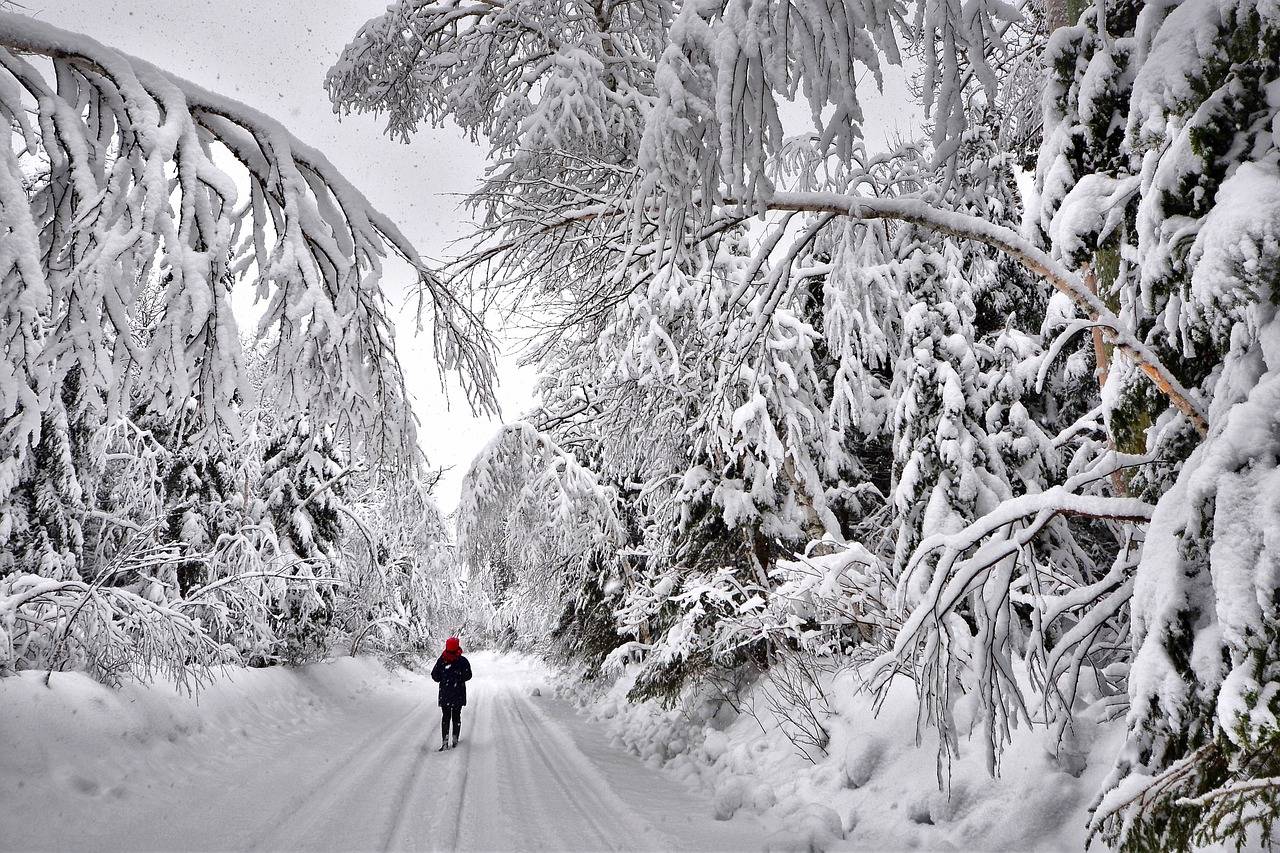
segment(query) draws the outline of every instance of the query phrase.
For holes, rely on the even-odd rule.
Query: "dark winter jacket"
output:
[[[439,706],[463,706],[467,705],[466,682],[472,678],[471,666],[465,656],[459,655],[455,662],[449,664],[443,655],[435,663],[430,677],[439,684]]]

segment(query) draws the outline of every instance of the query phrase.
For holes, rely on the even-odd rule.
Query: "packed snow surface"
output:
[[[423,675],[387,671],[371,660],[346,658],[300,669],[228,670],[193,699],[163,688],[131,686],[112,691],[77,673],[55,673],[46,687],[42,672],[0,679],[0,850],[218,849],[315,850],[457,849],[462,850],[598,850],[759,849],[763,832],[752,815],[716,822],[710,795],[695,792],[610,742],[603,729],[548,693],[546,671],[528,659],[481,652],[470,656],[474,669],[459,749],[440,753],[436,686]]]

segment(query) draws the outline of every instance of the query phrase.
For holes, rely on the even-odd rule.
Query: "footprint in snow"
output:
[[[92,780],[79,776],[73,776],[70,780],[70,786],[80,793],[89,796],[97,796],[101,790],[99,784]]]

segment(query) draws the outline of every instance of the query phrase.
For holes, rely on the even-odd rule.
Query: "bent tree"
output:
[[[107,680],[160,667],[183,674],[191,662],[274,655],[281,637],[299,626],[270,626],[294,599],[332,602],[335,573],[332,523],[321,548],[298,545],[300,534],[280,535],[268,507],[280,481],[308,483],[298,461],[274,452],[298,418],[322,426],[353,466],[418,468],[415,432],[381,284],[390,255],[421,289],[441,364],[462,371],[475,402],[485,405],[490,367],[486,340],[477,322],[421,261],[409,241],[324,159],[270,118],[85,37],[7,11],[0,14],[0,108],[12,131],[0,175],[0,551],[0,670],[79,666]],[[331,523],[342,489],[297,496]],[[248,302],[256,302],[257,328],[240,327]]]
[[[779,557],[818,541],[854,555],[862,569],[835,585],[870,619],[857,636],[881,680],[902,672],[922,683],[922,717],[943,731],[940,770],[959,747],[951,697],[969,693],[992,767],[1018,723],[1052,724],[1065,740],[1088,704],[1127,716],[1128,738],[1095,811],[1094,826],[1128,847],[1238,839],[1277,814],[1280,586],[1268,535],[1275,503],[1274,296],[1280,259],[1276,85],[1280,17],[1272,5],[1222,0],[1088,3],[1068,20],[1062,4],[744,1],[714,2],[398,2],[362,28],[328,76],[336,108],[379,112],[403,139],[424,123],[451,121],[490,146],[493,167],[469,200],[480,221],[472,245],[445,271],[493,306],[537,325],[528,357],[541,368],[541,407],[530,422],[615,492],[627,542],[581,595],[605,593],[646,658],[638,685],[672,691],[712,667],[767,661],[779,643],[802,646],[835,630],[784,604],[774,629],[728,630],[799,584]],[[930,136],[867,152],[858,84],[909,58]],[[1035,198],[1021,200],[1013,180],[1018,163],[1035,164]],[[782,102],[807,106],[811,127],[783,127]],[[478,506],[500,494],[475,477],[469,501]],[[520,451],[534,483],[549,461]],[[579,521],[599,533],[599,513]]]

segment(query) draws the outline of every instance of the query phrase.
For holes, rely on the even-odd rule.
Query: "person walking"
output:
[[[473,676],[469,662],[463,655],[458,637],[450,637],[446,641],[444,650],[432,669],[431,678],[439,684],[439,705],[442,711],[441,728],[442,743],[438,751],[456,747],[459,741],[461,708],[467,704],[466,683]],[[450,726],[452,727],[452,740],[448,739]]]

